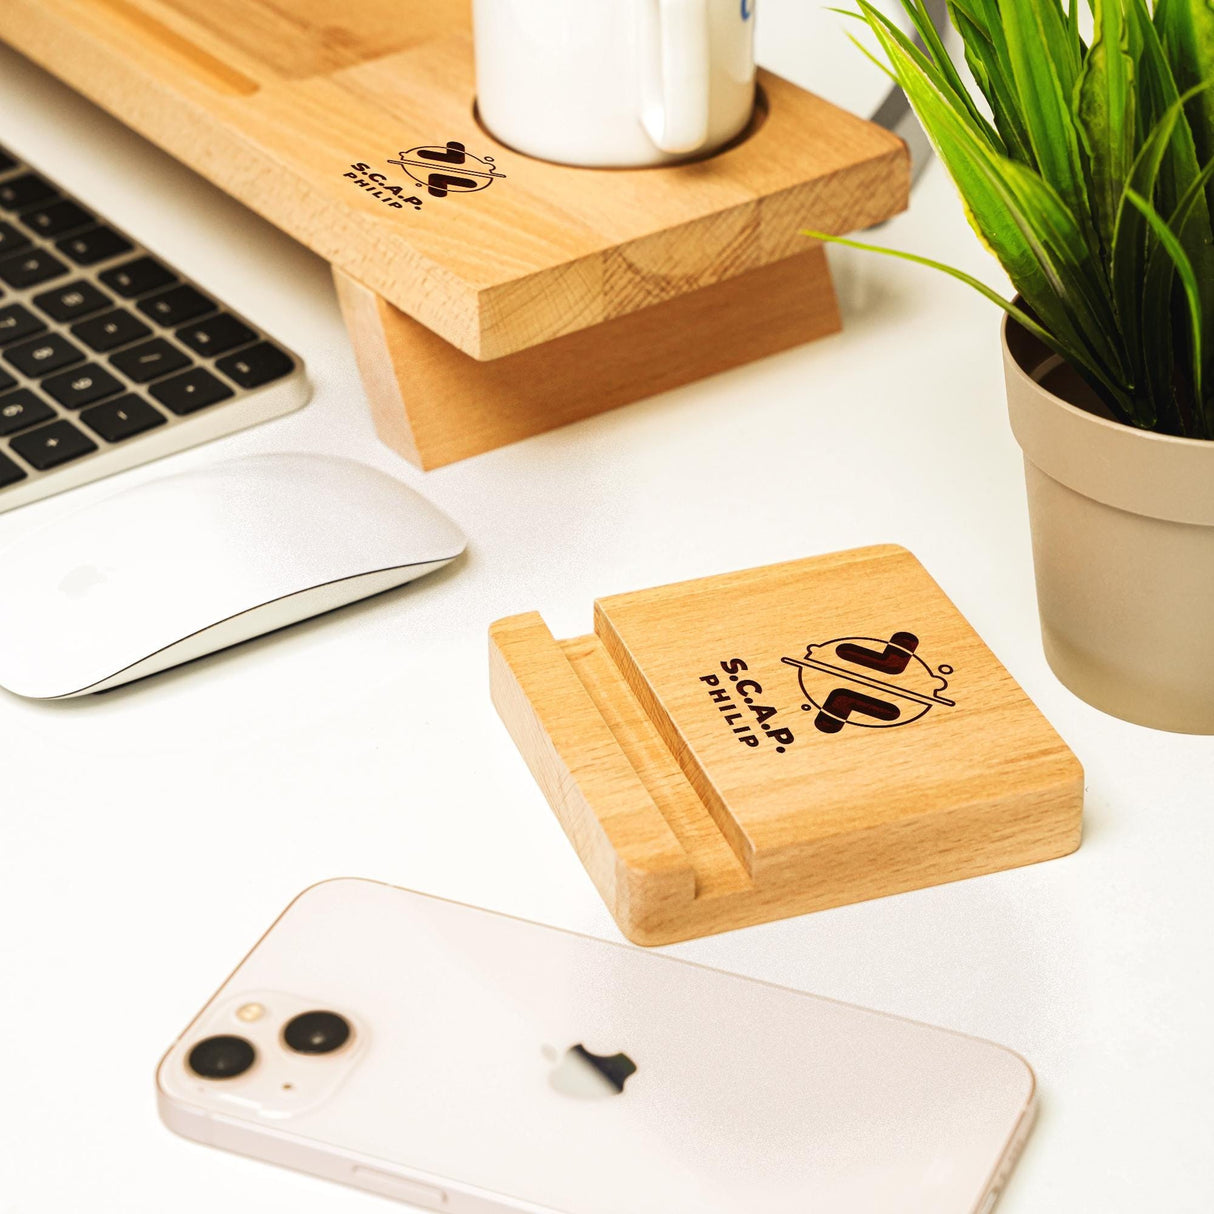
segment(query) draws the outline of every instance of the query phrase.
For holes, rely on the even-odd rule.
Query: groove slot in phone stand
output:
[[[490,628],[491,689],[496,707],[623,933],[638,943],[656,945],[1059,857],[1079,846],[1084,778],[1078,760],[911,553],[882,545],[611,597],[595,602],[593,635],[557,642],[535,612],[499,621]]]
[[[472,41],[466,0],[351,0],[337,9],[322,0],[302,0],[288,9],[269,0],[7,0],[0,8],[0,36],[330,261],[382,439],[425,468],[447,463],[834,332],[841,326],[824,255],[799,233],[805,226],[840,233],[876,224],[906,207],[910,164],[901,139],[767,72],[758,73],[765,118],[747,138],[702,161],[644,169],[586,170],[530,159],[496,142],[476,121]]]

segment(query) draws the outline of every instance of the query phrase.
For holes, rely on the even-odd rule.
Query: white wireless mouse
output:
[[[371,467],[345,459],[305,454],[281,454],[243,458],[145,483],[68,515],[29,534],[0,553],[0,686],[28,698],[65,698],[109,689],[419,578],[453,561],[467,544],[456,525],[413,490]]]

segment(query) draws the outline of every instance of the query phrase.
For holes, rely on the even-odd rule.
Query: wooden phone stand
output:
[[[469,0],[295,0],[289,7],[271,0],[6,0],[0,7],[0,36],[331,262],[367,392],[382,439],[425,468],[437,466],[833,332],[841,324],[823,252],[799,233],[806,226],[837,233],[871,226],[906,207],[910,162],[900,139],[764,71],[754,119],[740,140],[710,158],[681,165],[631,170],[586,170],[536,161],[499,144],[476,119]]]
[[[491,690],[498,711],[619,926],[634,942],[656,945],[1062,856],[1080,845],[1084,773],[1073,754],[916,559],[902,548],[883,545],[600,599],[594,604],[594,634],[557,642],[536,613],[501,620],[491,628]]]

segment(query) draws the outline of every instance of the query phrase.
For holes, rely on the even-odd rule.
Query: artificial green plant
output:
[[[1026,307],[1010,303],[970,275],[913,254],[878,249],[940,269],[970,284],[1010,313],[1082,374],[1118,421],[1141,428],[1196,438],[1214,438],[1214,0],[1122,0],[1093,0],[1088,23],[1072,0],[951,0],[948,7],[979,94],[970,91],[920,0],[900,0],[925,50],[867,0],[859,0],[859,17],[875,35],[889,72],[904,90],[962,196],[972,226],[1001,263]],[[872,246],[815,232],[807,234],[866,249]]]

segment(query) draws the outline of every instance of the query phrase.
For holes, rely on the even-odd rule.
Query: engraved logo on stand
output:
[[[808,646],[804,659],[782,658],[784,663],[797,668],[801,689],[808,702],[802,705],[804,711],[816,711],[813,724],[821,732],[834,735],[850,724],[874,729],[906,725],[925,716],[934,706],[954,707],[956,703],[943,695],[954,668],[944,664],[934,670],[916,654],[920,639],[913,632],[897,631],[886,641],[868,637],[846,637]]]
[[[761,703],[764,687],[750,675],[742,676],[751,669],[744,659],[736,657],[718,663],[721,671],[728,677],[728,683],[722,681],[722,676],[714,673],[699,677],[699,682],[706,686],[710,700],[740,743],[755,750],[766,742],[774,746],[775,752],[783,755],[796,739],[793,732],[779,723],[778,708],[774,705]]]

